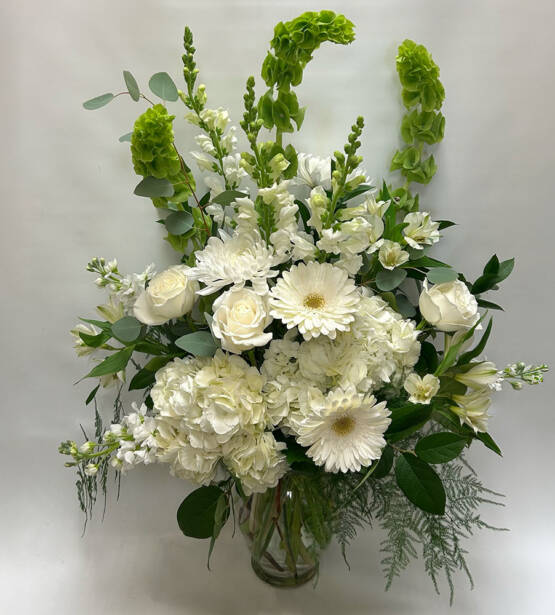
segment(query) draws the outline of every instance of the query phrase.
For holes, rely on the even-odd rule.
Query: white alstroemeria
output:
[[[459,280],[436,285],[429,289],[425,279],[419,301],[419,306],[423,318],[439,330],[446,332],[453,332],[463,329],[469,329],[479,320],[478,307],[477,301],[463,282]]]
[[[308,154],[303,153],[299,153],[297,157],[298,161],[298,166],[297,175],[295,179],[295,183],[301,185],[306,185],[312,189],[319,186],[326,190],[331,190],[331,157],[322,158]]]
[[[235,288],[225,292],[217,298],[213,305],[213,319],[211,323],[211,329],[215,337],[221,340],[221,345],[224,350],[239,354],[244,351],[266,345],[272,338],[272,333],[263,331],[271,323],[272,318],[269,314],[269,309],[267,296],[261,296],[248,288]]]
[[[372,193],[365,199],[364,204],[369,214],[374,215],[380,218],[383,218],[391,203],[390,201],[376,201],[375,197]]]
[[[358,393],[353,386],[343,389],[334,389],[324,396],[311,400],[310,407],[305,410],[306,417],[300,422],[298,442],[303,446],[308,446],[307,454],[319,466],[324,466],[327,472],[357,472],[379,458],[386,443],[383,435],[391,422],[389,418],[390,413],[385,402],[376,403],[375,396]]]
[[[388,240],[382,240],[381,244],[379,248],[378,257],[380,262],[383,267],[389,270],[392,270],[408,261],[409,255],[402,247],[399,243]]]
[[[304,338],[308,340],[319,335],[326,335],[334,340],[338,331],[347,331],[354,318],[360,298],[353,281],[349,279],[346,272],[328,263],[309,262],[293,266],[289,271],[285,271],[270,292],[271,315],[285,323],[289,330],[296,325]]]
[[[476,432],[487,432],[489,415],[487,411],[491,403],[491,389],[487,388],[478,389],[463,395],[453,395],[452,397],[457,405],[451,405],[450,409],[460,417],[461,424],[467,424]]]
[[[267,280],[278,275],[277,271],[272,269],[277,263],[273,250],[261,239],[259,235],[235,234],[231,236],[220,229],[220,237],[211,237],[203,250],[196,252],[196,266],[187,272],[189,277],[203,283],[207,286],[197,292],[201,295],[209,295],[231,284],[241,287],[249,280],[252,284],[254,290],[259,294],[265,294],[268,290]]]
[[[329,200],[322,186],[316,186],[311,191],[310,196],[307,200],[307,205],[311,214],[310,218],[308,220],[308,225],[315,229],[320,233],[322,232],[322,217],[329,206]]]
[[[198,167],[202,171],[214,171],[214,163],[215,165],[214,159],[210,156],[203,152],[191,151],[190,154],[194,159]]]
[[[499,372],[495,364],[489,361],[485,361],[474,365],[471,368],[464,372],[459,373],[455,375],[455,379],[465,385],[473,389],[480,389],[484,387],[489,387],[495,389],[499,389],[500,377]]]
[[[99,348],[88,346],[79,335],[81,333],[91,336],[97,336],[101,331],[96,326],[85,323],[78,323],[70,332],[74,339],[74,349],[78,357],[85,356],[97,352]]]
[[[153,277],[149,285],[136,300],[133,310],[135,317],[141,322],[148,325],[159,325],[181,316],[191,311],[195,301],[195,294],[199,289],[199,284],[190,277],[191,269],[184,265],[177,265],[162,272]]]
[[[426,245],[431,245],[439,241],[439,223],[431,221],[431,214],[427,212],[413,212],[406,215],[403,222],[409,224],[403,230],[403,234],[407,243],[412,247],[416,249],[421,249]]]
[[[440,382],[438,378],[432,374],[427,374],[422,377],[413,372],[406,379],[403,386],[409,395],[409,402],[416,404],[423,404],[428,405],[433,397],[439,392]]]

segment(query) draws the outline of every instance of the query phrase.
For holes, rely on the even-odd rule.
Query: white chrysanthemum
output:
[[[327,263],[311,262],[307,264],[301,263],[284,272],[271,292],[271,315],[283,321],[289,329],[297,326],[304,338],[308,340],[319,335],[326,335],[334,340],[338,331],[347,331],[353,320],[360,298],[353,281],[349,279],[345,271]]]
[[[313,400],[309,413],[299,427],[298,442],[304,446],[308,446],[307,455],[313,459],[316,465],[324,466],[326,471],[335,472],[360,471],[362,467],[368,466],[375,460],[380,458],[382,450],[386,444],[383,435],[390,424],[389,413],[385,402],[376,403],[375,396],[357,393],[353,386],[344,390],[340,388],[333,390],[318,400]]]
[[[247,495],[254,493],[261,493],[268,489],[276,486],[279,480],[289,469],[286,459],[282,452],[286,447],[285,443],[276,441],[271,431],[252,434],[247,433],[233,439],[226,448],[224,462],[230,471],[241,481],[241,485]]]
[[[424,245],[431,245],[439,241],[439,222],[432,222],[430,213],[426,212],[413,212],[405,215],[404,222],[408,225],[402,230],[406,241],[411,247],[418,249],[422,249]]]
[[[428,405],[433,397],[438,393],[440,386],[440,382],[438,378],[432,374],[426,374],[423,378],[413,372],[406,379],[404,383],[404,388],[409,394],[409,402],[416,404],[423,404]]]
[[[252,282],[253,289],[260,294],[265,294],[268,290],[267,279],[278,275],[278,271],[272,270],[275,263],[274,253],[257,234],[250,235],[244,234],[231,236],[220,230],[221,238],[211,237],[203,250],[196,252],[196,266],[188,271],[188,277],[203,282],[206,286],[197,293],[201,295],[209,295],[231,284],[241,287],[248,281]]]
[[[331,157],[323,158],[303,153],[299,153],[297,157],[298,161],[298,166],[297,175],[294,182],[300,185],[306,185],[312,188],[320,186],[327,190],[331,190]]]

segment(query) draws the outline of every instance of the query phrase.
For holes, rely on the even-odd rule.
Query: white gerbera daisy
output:
[[[327,263],[310,262],[307,264],[301,263],[284,272],[281,278],[270,292],[271,315],[283,321],[289,330],[296,325],[305,339],[309,340],[322,334],[335,339],[337,331],[348,331],[361,297],[346,271]]]
[[[220,230],[220,237],[211,237],[203,250],[196,253],[196,266],[188,271],[188,278],[203,282],[207,286],[196,292],[200,295],[209,295],[228,285],[233,284],[238,287],[242,287],[247,281],[251,281],[254,291],[260,294],[265,294],[268,290],[267,279],[278,275],[277,271],[270,269],[275,264],[274,251],[255,233],[250,234],[244,233],[231,236]]]
[[[298,441],[301,445],[310,447],[306,454],[313,459],[316,465],[324,466],[326,471],[335,472],[360,471],[362,467],[368,466],[375,460],[380,458],[382,450],[386,444],[383,435],[391,422],[389,418],[390,413],[385,402],[376,403],[375,396],[358,393],[353,385],[345,389],[339,388],[331,390],[326,396],[311,398],[311,407],[298,428],[299,434]]]

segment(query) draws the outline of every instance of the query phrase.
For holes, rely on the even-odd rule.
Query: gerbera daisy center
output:
[[[304,307],[311,309],[319,309],[323,308],[325,304],[325,300],[323,296],[319,293],[310,293],[305,296],[303,303]]]
[[[352,432],[355,426],[355,421],[349,416],[342,416],[335,421],[332,425],[332,430],[338,435],[343,436],[347,435]]]

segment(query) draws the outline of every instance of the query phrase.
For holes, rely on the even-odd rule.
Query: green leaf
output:
[[[468,438],[451,432],[440,432],[421,438],[417,443],[415,447],[415,452],[421,460],[431,464],[438,464],[445,463],[459,456],[468,441]]]
[[[477,303],[479,307],[482,307],[487,309],[491,309],[504,311],[504,309],[499,305],[495,303],[479,298],[477,298]]]
[[[208,331],[199,331],[182,336],[175,341],[175,345],[184,350],[196,356],[205,357],[209,357],[213,356],[217,348],[217,346],[210,332]]]
[[[130,142],[133,134],[133,132],[129,132],[119,137],[118,141],[121,142]]]
[[[414,260],[410,260],[399,266],[405,268],[421,268],[425,267],[429,268],[450,267],[449,265],[431,257],[427,256],[421,256]],[[421,251],[415,251],[420,253]]]
[[[420,428],[429,418],[432,410],[429,405],[421,405],[408,403],[399,407],[391,407],[391,422],[386,432],[385,437],[388,442],[395,442],[401,440]]]
[[[217,486],[204,486],[195,490],[185,498],[179,507],[177,513],[177,521],[180,529],[187,536],[200,539],[209,538],[213,536],[215,524],[215,517],[219,499],[226,494]]]
[[[123,70],[123,74],[124,80],[131,98],[135,101],[138,101],[140,97],[140,91],[137,83],[133,75],[128,71]]]
[[[88,347],[97,348],[101,346],[110,339],[111,335],[109,331],[102,331],[96,335],[87,334],[83,332],[79,332],[79,336],[81,339]]]
[[[153,198],[164,197],[171,197],[174,193],[174,188],[172,183],[166,178],[156,178],[151,176],[147,176],[135,187],[134,194],[138,196]]]
[[[147,369],[143,368],[136,373],[132,379],[129,385],[129,390],[139,390],[144,389],[148,387],[155,382],[155,372]]]
[[[377,479],[384,478],[390,471],[393,465],[394,457],[394,452],[391,446],[387,445],[382,452],[382,454],[372,475],[373,478]]]
[[[477,323],[462,336],[457,343],[451,345],[433,375],[440,376],[455,363],[457,355],[460,349],[465,342],[472,337],[477,326],[479,325],[483,318],[483,316]]]
[[[143,324],[135,318],[131,316],[124,316],[124,317],[115,322],[112,326],[112,333],[115,338],[124,343],[128,344],[136,340],[140,335],[143,329]]]
[[[159,72],[152,76],[149,81],[149,87],[152,92],[161,99],[173,102],[178,100],[178,91],[175,84],[167,72]]]
[[[83,103],[83,107],[88,110],[95,110],[104,106],[113,100],[116,97],[111,93],[107,93],[102,95],[101,95],[91,99]]]
[[[439,222],[439,226],[438,229],[441,230],[448,228],[457,224],[453,222],[448,220],[439,220],[436,222]]]
[[[216,540],[218,537],[229,516],[230,509],[228,497],[224,492],[217,501],[214,517],[214,525],[212,534],[208,553],[207,566],[210,570],[210,560]]]
[[[439,267],[428,270],[427,277],[430,282],[434,284],[440,284],[450,282],[456,280],[458,277],[458,273],[454,270],[450,268],[444,267]]]
[[[492,274],[487,274],[479,277],[474,283],[471,288],[471,293],[476,295],[487,291],[492,289],[496,284],[496,276]]]
[[[499,283],[508,277],[514,269],[514,263],[516,259],[512,258],[507,260],[500,263],[496,281],[496,283]]]
[[[177,211],[171,214],[163,221],[169,233],[178,236],[183,235],[193,227],[194,223],[194,218],[190,213],[183,211]]]
[[[488,448],[493,451],[500,456],[502,456],[501,450],[490,435],[485,432],[478,432],[475,437],[479,440]]]
[[[415,308],[405,295],[400,294],[396,296],[396,302],[398,310],[400,314],[407,318],[411,318],[417,313]]]
[[[442,397],[449,397],[455,394],[458,395],[465,395],[467,388],[465,385],[451,377],[447,376],[440,376],[440,390],[439,392]]]
[[[434,373],[438,365],[438,356],[436,348],[432,343],[425,341],[421,342],[421,350],[419,359],[415,367],[415,369],[419,374]]]
[[[106,321],[101,321],[92,319],[80,318],[81,321],[94,325],[102,330],[102,331],[109,332],[111,331],[111,323]]]
[[[124,369],[129,361],[133,352],[134,348],[131,346],[123,349],[113,354],[105,359],[88,373],[86,377],[98,377],[111,374],[116,373]]]
[[[497,275],[499,268],[500,264],[497,255],[494,254],[491,258],[486,264],[482,272],[485,274]]]
[[[93,400],[96,395],[97,391],[99,390],[100,384],[98,384],[89,394],[86,399],[85,405],[86,404],[87,405]]]
[[[226,190],[217,195],[211,202],[226,206],[230,204],[238,198],[243,198],[249,196],[243,193],[236,190]]]
[[[467,364],[474,358],[480,355],[483,351],[486,345],[490,335],[492,328],[493,320],[491,317],[486,328],[486,329],[479,342],[474,349],[464,353],[460,356],[457,362],[457,365],[463,365]]]
[[[409,453],[404,453],[397,458],[395,466],[395,471],[397,483],[399,487],[410,501],[416,506],[429,513],[442,515],[445,511],[445,507],[446,495],[441,480],[435,471],[428,464]]]
[[[379,272],[376,277],[376,284],[379,289],[383,291],[390,291],[396,288],[404,281],[407,276],[407,272],[403,269],[398,268],[391,270],[384,270]]]

